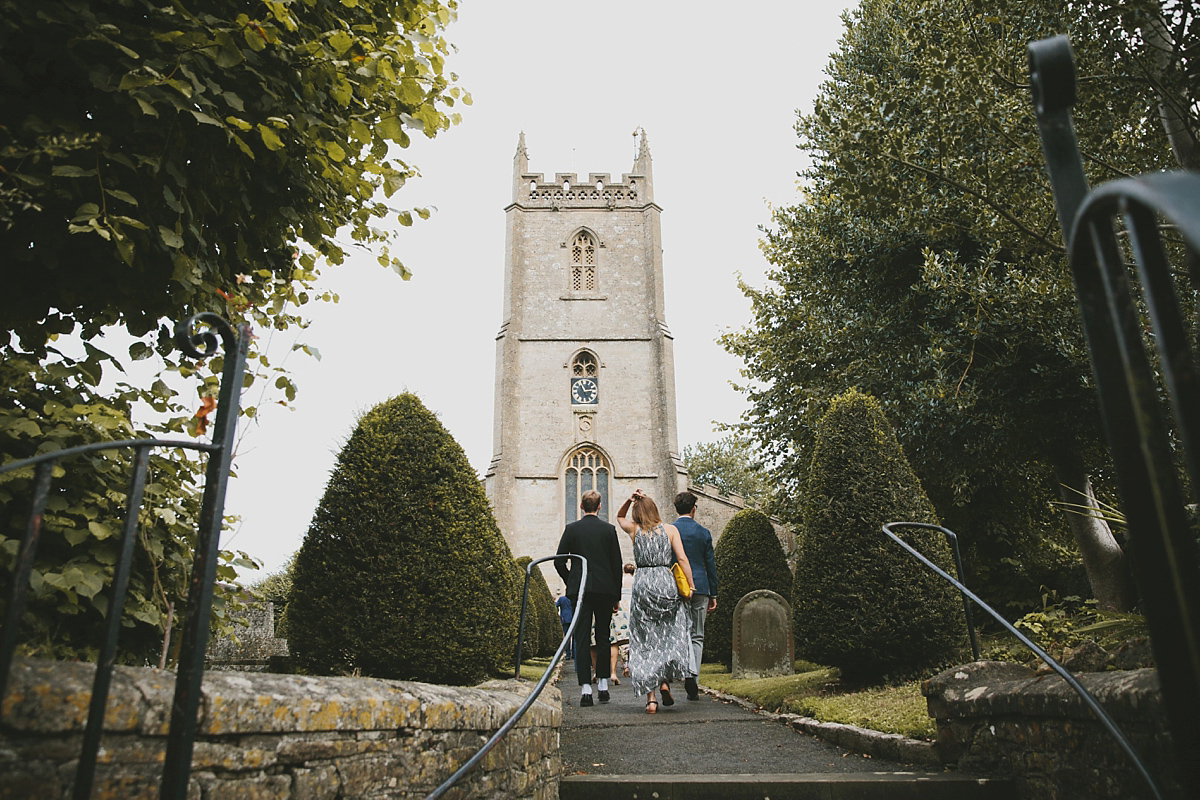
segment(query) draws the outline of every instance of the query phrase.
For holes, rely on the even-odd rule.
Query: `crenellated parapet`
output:
[[[637,174],[624,174],[620,181],[614,182],[608,173],[590,173],[586,181],[580,181],[575,173],[557,173],[552,181],[547,181],[542,173],[527,173],[521,175],[515,190],[514,203],[521,207],[553,209],[564,208],[578,209],[585,208],[611,209],[622,208],[643,208],[651,202],[647,197],[645,176]]]

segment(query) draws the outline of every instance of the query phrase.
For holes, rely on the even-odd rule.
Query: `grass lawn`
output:
[[[550,658],[535,658],[523,660],[520,670],[520,675],[521,679],[534,682],[538,681],[542,676],[550,664]],[[512,672],[510,671],[503,676],[507,678],[512,678]]]
[[[801,714],[821,721],[848,724],[886,733],[894,733],[920,739],[932,740],[936,733],[934,720],[928,716],[924,697],[920,693],[919,680],[894,686],[848,691],[840,687],[837,670],[798,660],[795,665],[796,674],[755,680],[735,680],[725,668],[718,664],[702,664],[700,682],[704,686],[743,698],[771,711]]]

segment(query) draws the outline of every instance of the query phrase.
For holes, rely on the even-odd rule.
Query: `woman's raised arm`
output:
[[[636,524],[629,520],[626,515],[632,502],[632,496],[626,499],[617,512],[617,522],[620,527],[632,537],[634,536],[637,528]]]

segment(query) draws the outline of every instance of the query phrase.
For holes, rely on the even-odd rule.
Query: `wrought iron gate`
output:
[[[90,797],[112,675],[150,452],[155,447],[179,447],[208,453],[205,486],[183,624],[182,637],[160,795],[165,800],[183,800],[187,795],[209,628],[225,499],[250,336],[248,325],[236,330],[217,314],[200,313],[176,325],[175,345],[191,358],[211,357],[222,344],[226,353],[218,399],[217,414],[210,443],[185,440],[146,439],[96,443],[56,451],[3,465],[0,473],[35,467],[34,490],[31,510],[19,547],[0,637],[0,700],[5,696],[18,638],[18,628],[24,607],[55,465],[81,454],[121,449],[134,451],[134,463],[108,607],[104,640],[97,661],[90,704],[72,795],[78,800]]]

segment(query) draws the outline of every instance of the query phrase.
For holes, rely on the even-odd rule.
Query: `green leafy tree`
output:
[[[837,667],[848,682],[870,682],[934,665],[951,654],[965,632],[960,603],[952,587],[880,532],[886,522],[937,522],[936,514],[876,399],[854,389],[835,399],[818,427],[804,506],[805,538],[795,576],[792,598],[797,653],[816,662]],[[908,529],[901,534],[913,546],[944,569],[953,569],[949,547],[937,532]]]
[[[43,518],[19,640],[26,655],[64,659],[94,659],[100,647],[119,550],[119,538],[133,466],[131,450],[91,453],[59,462]],[[184,607],[200,515],[203,466],[171,449],[157,448],[151,451],[123,617],[118,656],[121,663],[173,665],[180,639],[171,637]],[[30,359],[12,358],[0,368],[10,376],[2,391],[8,407],[0,406],[0,436],[6,462],[87,443],[130,439],[140,434],[129,422],[136,392],[121,389],[105,397],[88,385],[76,386],[58,379],[69,367],[63,364],[40,365]],[[11,586],[11,575],[33,496],[34,469],[28,468],[0,475],[0,609],[6,604]],[[238,607],[237,569],[257,566],[244,554],[221,550],[213,606],[213,626],[228,631],[228,610]],[[100,357],[97,350],[78,366],[85,374],[99,373]]]
[[[711,443],[699,443],[685,447],[681,456],[692,482],[698,485],[711,484],[723,493],[740,495],[758,506],[765,506],[770,502],[772,493],[769,476],[755,458],[754,442],[748,437],[736,434],[731,434]]]
[[[789,494],[801,491],[817,421],[836,395],[856,385],[881,399],[931,493],[996,588],[1006,583],[1005,560],[1019,565],[1038,550],[1051,551],[1046,568],[1062,563],[1064,519],[1047,516],[1045,498],[1059,488],[1070,503],[1093,495],[1092,479],[1106,467],[1095,394],[1028,93],[1025,52],[1028,41],[1067,31],[1084,75],[1075,119],[1091,182],[1173,166],[1171,148],[1157,114],[1162,86],[1147,78],[1154,51],[1136,32],[1163,7],[1140,2],[1121,12],[1125,32],[1113,35],[1113,9],[1104,3],[977,3],[972,0],[865,0],[851,17],[813,111],[797,120],[801,144],[813,157],[800,204],[778,210],[762,247],[773,266],[766,289],[744,288],[754,305],[754,320],[747,330],[724,337],[726,348],[745,359],[752,407],[745,424]],[[1104,521],[1071,514],[1065,519],[1086,565],[1094,594],[1107,607],[1128,607],[1133,598],[1121,549]],[[1195,22],[1180,5],[1173,16],[1181,43],[1194,41]],[[1181,69],[1180,56],[1158,73],[1172,77]],[[1196,106],[1184,114],[1195,131]]]
[[[343,263],[347,247],[373,248],[382,264],[408,277],[408,270],[387,250],[391,234],[371,222],[388,214],[406,226],[427,210],[394,208],[388,202],[417,169],[400,157],[412,131],[432,137],[458,120],[451,107],[469,100],[445,66],[450,47],[441,34],[457,13],[455,0],[278,0],[101,3],[94,0],[0,1],[0,256],[8,289],[0,299],[0,457],[9,462],[55,447],[153,434],[201,433],[210,407],[196,404],[215,397],[223,356],[197,363],[172,356],[171,324],[195,312],[214,311],[263,332],[303,328],[302,306],[337,297],[315,287],[321,265]],[[110,533],[127,482],[116,466],[95,458],[58,479],[27,623],[38,652],[86,653],[92,615],[104,610],[113,543]],[[126,623],[132,656],[154,660],[150,639],[159,639],[186,583],[196,519],[198,464],[182,454],[156,450]],[[30,476],[18,473],[0,480],[0,583],[11,568]],[[286,372],[255,345],[245,385],[268,379],[289,403],[297,390]],[[120,379],[126,363],[159,358],[161,378],[135,386]],[[126,355],[100,349],[100,335],[116,327],[135,338]],[[235,557],[230,553],[220,578],[231,581]],[[297,341],[292,347],[317,355],[315,348]],[[74,350],[61,346],[64,335],[77,340]],[[59,625],[63,613],[80,624]]]
[[[720,661],[729,669],[732,665],[733,613],[739,600],[749,592],[764,589],[774,591],[786,599],[791,595],[792,576],[785,554],[769,518],[763,512],[753,509],[744,509],[732,517],[718,538],[713,553],[719,580],[716,609],[708,614],[705,628],[704,661]]]
[[[295,559],[289,615],[289,645],[298,668],[317,674],[361,673],[368,676],[467,685],[512,667],[517,623],[515,563],[495,521],[482,487],[459,445],[414,394],[403,394],[378,405],[362,416],[340,453],[303,544]]]

